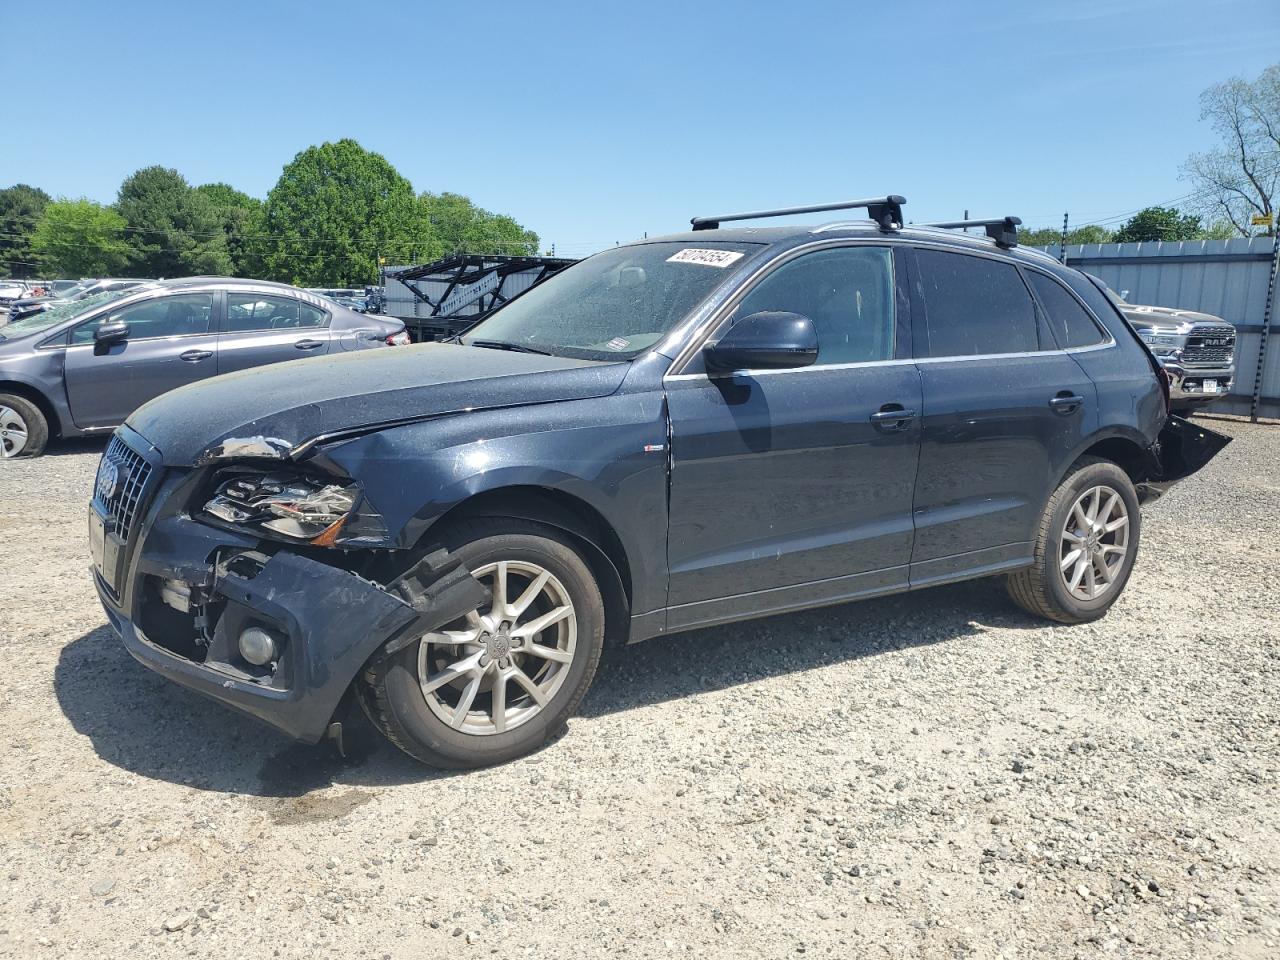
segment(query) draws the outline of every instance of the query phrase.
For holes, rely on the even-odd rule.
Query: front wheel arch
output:
[[[629,640],[634,583],[627,553],[615,531],[595,508],[577,497],[547,488],[532,486],[513,486],[485,491],[460,502],[438,518],[419,539],[418,549],[428,548],[439,541],[441,533],[457,523],[476,518],[515,518],[549,526],[573,538],[592,570],[603,596],[606,615],[606,645],[610,648],[625,645]]]
[[[0,394],[5,393],[21,397],[35,406],[44,417],[49,429],[50,436],[61,437],[65,436],[62,419],[55,405],[42,391],[31,385],[21,381],[7,380],[0,379]]]

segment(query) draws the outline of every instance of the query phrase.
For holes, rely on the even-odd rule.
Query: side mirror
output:
[[[117,320],[110,320],[96,327],[94,334],[95,343],[99,345],[109,345],[127,340],[130,332],[130,327],[126,322]]]
[[[750,369],[776,369],[797,368],[813,364],[818,356],[818,341],[816,331],[810,319],[798,313],[765,311],[749,315],[737,321],[719,341],[704,347],[703,354],[708,371],[722,373]]]

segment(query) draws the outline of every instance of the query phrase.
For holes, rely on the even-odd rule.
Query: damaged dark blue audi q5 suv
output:
[[[563,729],[588,689],[605,647],[699,627],[998,574],[1015,602],[1034,614],[1072,625],[1101,618],[1122,593],[1139,548],[1142,502],[1205,464],[1228,440],[1170,415],[1162,370],[1101,289],[1082,274],[1016,244],[1017,218],[904,227],[900,196],[872,200],[694,219],[692,231],[606,250],[536,285],[453,342],[331,356],[229,374],[176,390],[138,409],[111,439],[97,475],[89,522],[96,585],[110,621],[133,656],[151,669],[307,742],[340,733],[344,712],[357,702],[395,745],[431,765],[472,768],[533,751]],[[859,206],[870,218],[822,225],[722,229],[722,222]]]

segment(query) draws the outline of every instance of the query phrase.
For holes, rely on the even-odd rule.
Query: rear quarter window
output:
[[[1028,280],[1046,314],[1046,318],[1060,347],[1066,348],[1090,346],[1104,342],[1107,338],[1090,315],[1061,283],[1044,274],[1028,270],[1027,274]]]

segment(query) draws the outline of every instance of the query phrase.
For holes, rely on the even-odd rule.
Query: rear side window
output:
[[[325,312],[317,308],[294,299],[256,294],[229,294],[227,300],[227,332],[239,332],[321,327],[327,318]]]
[[[1015,265],[981,257],[920,249],[916,253],[926,305],[928,336],[928,357],[941,357],[1032,352],[1040,349],[1034,303]]]
[[[1028,271],[1028,280],[1047,315],[1048,322],[1059,345],[1064,348],[1089,346],[1103,342],[1106,338],[1088,313],[1064,287],[1049,277],[1034,271]]]

